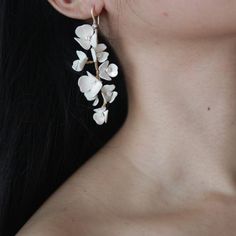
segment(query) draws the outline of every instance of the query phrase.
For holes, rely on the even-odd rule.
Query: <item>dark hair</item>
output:
[[[64,17],[51,8],[46,0],[0,0],[0,236],[14,235],[47,198],[74,172],[82,165],[115,134],[122,125],[127,115],[127,95],[122,70],[118,79],[114,80],[119,96],[109,109],[109,119],[107,125],[99,126],[92,119],[92,107],[80,92],[77,85],[78,75],[71,68],[72,61],[76,58],[75,52],[79,45],[73,40],[74,30],[81,22]],[[112,60],[119,64],[117,59],[112,52]]]

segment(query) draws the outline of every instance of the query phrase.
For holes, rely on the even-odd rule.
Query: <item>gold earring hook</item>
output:
[[[97,17],[97,20],[94,13],[95,9],[94,8],[96,7],[93,6],[91,10],[91,14],[93,21],[93,25],[98,26],[99,26],[100,20],[99,14]]]

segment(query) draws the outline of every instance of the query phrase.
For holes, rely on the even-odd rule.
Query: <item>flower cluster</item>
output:
[[[77,37],[75,39],[80,45],[84,50],[90,50],[92,60],[90,61],[87,56],[83,51],[76,51],[78,59],[74,61],[72,67],[75,71],[79,72],[83,71],[85,65],[93,63],[95,65],[96,75],[94,75],[87,71],[87,75],[84,75],[79,78],[78,83],[80,90],[88,101],[93,101],[93,106],[97,106],[99,103],[99,99],[98,95],[101,93],[103,100],[103,105],[99,108],[94,109],[94,113],[93,118],[98,125],[107,124],[108,114],[107,104],[114,101],[118,94],[115,90],[115,85],[111,84],[103,85],[103,81],[110,81],[118,75],[118,67],[114,64],[110,64],[108,58],[110,53],[106,52],[107,46],[102,43],[98,44],[98,40],[97,25],[91,25],[87,24],[77,27],[75,32]]]

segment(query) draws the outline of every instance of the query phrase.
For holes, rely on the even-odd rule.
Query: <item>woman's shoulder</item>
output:
[[[231,236],[235,236],[236,228],[235,220],[236,218],[236,198],[217,197],[209,201],[202,203],[202,205],[191,209],[185,209],[180,211],[158,214],[160,215],[147,215],[119,216],[107,211],[96,211],[96,206],[93,212],[90,211],[77,213],[75,205],[74,208],[76,214],[73,214],[73,206],[67,205],[68,209],[64,206],[64,211],[58,207],[58,209],[48,208],[48,212],[38,213],[37,217],[33,217],[27,227],[20,233],[16,236],[27,236],[31,235],[38,236],[99,236],[111,236],[109,235],[118,236],[141,236],[145,235],[154,236],[158,235],[167,236],[212,236],[220,236],[224,235]],[[95,201],[89,203],[96,205]]]
[[[95,157],[73,175],[47,200],[26,224],[16,236],[80,236],[111,236],[127,236],[159,235],[164,236],[212,236],[210,235],[219,236],[225,235],[230,236],[235,236],[236,228],[236,197],[231,197],[221,194],[213,194],[208,196],[205,200],[195,204],[195,206],[184,206],[177,210],[171,209],[153,214],[141,214],[136,212],[124,211],[133,201],[124,202],[124,189],[130,190],[130,185],[121,178],[123,169],[110,159]],[[132,194],[125,197],[126,200],[132,198]],[[120,185],[126,187],[118,189]],[[122,206],[123,211],[119,211]],[[126,191],[127,195],[130,192]]]

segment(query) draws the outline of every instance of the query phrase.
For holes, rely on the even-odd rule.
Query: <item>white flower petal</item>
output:
[[[83,70],[85,63],[84,65],[82,64],[81,64],[80,60],[75,60],[73,63],[72,67],[75,71],[79,72]]]
[[[107,72],[109,76],[114,77],[116,77],[118,74],[118,66],[114,64],[110,64],[106,70],[106,72]]]
[[[118,92],[114,91],[110,100],[109,103],[112,103],[114,101],[118,94]]]
[[[94,30],[92,26],[88,24],[85,24],[76,28],[75,32],[77,36],[78,37],[83,39],[87,39],[91,37],[92,37],[93,33],[94,35]]]
[[[79,78],[78,83],[79,88],[80,86],[80,91],[84,93],[89,91],[90,90],[97,79],[97,78],[92,75],[91,73],[87,72],[88,75],[82,76]]]
[[[96,98],[96,96],[92,96],[91,93],[87,92],[85,93],[84,94],[85,98],[89,101],[94,101]]]
[[[108,58],[109,57],[109,53],[107,52],[97,52],[98,61],[101,63],[105,62]]]
[[[93,118],[95,122],[99,125],[100,125],[104,124],[105,120],[105,118],[103,114],[104,113],[94,113]]]
[[[82,60],[88,59],[87,55],[82,51],[78,51],[77,49],[76,53],[79,59]]]
[[[106,61],[100,65],[99,68],[99,75],[102,79],[110,81],[111,79],[107,72],[106,71],[107,68],[109,64],[109,61]]]
[[[112,96],[112,92],[114,89],[114,84],[113,86],[111,85],[105,85],[101,90],[103,97],[106,102],[109,102]]]
[[[107,75],[106,71],[100,71],[99,75],[100,77],[101,78],[105,80],[110,81],[112,80],[108,74]]]
[[[110,91],[111,92],[115,89],[115,85],[111,84],[113,85],[104,85],[102,89],[102,91],[106,92]]]
[[[76,51],[77,55],[79,58],[79,60],[75,60],[73,63],[72,67],[74,70],[78,72],[82,71],[87,62],[88,58],[86,54],[81,51]]]
[[[95,76],[88,71],[87,72],[88,77],[92,78],[94,82],[95,81],[97,81],[99,80],[95,77],[97,76]]]
[[[72,68],[76,71],[81,71],[81,65],[79,60],[75,60],[73,63]]]
[[[93,104],[93,106],[97,106],[99,102],[99,98],[97,96]]]
[[[80,91],[84,93],[90,90],[92,85],[92,82],[90,78],[89,80],[89,77],[85,75],[86,76],[81,76],[78,81],[78,85],[80,89]]]
[[[99,70],[102,71],[104,71],[108,68],[109,62],[108,60],[106,61],[99,66]]]
[[[97,80],[92,89],[91,88],[91,93],[98,94],[100,91],[102,87],[102,82],[98,80]]]
[[[102,52],[106,50],[107,48],[108,47],[104,44],[98,44],[96,48],[97,53],[98,52]]]
[[[94,62],[97,62],[97,57],[96,52],[94,48],[91,48],[91,52],[92,56]]]
[[[101,124],[107,123],[108,117],[108,110],[106,110],[106,107],[100,107],[102,108],[94,109],[95,113],[94,112],[93,118],[98,125],[103,125]]]
[[[102,89],[101,90],[103,98],[105,101],[106,102],[112,103],[118,94],[116,91],[113,92],[114,88],[115,89],[115,85],[104,85]]]
[[[91,41],[80,38],[74,38],[80,45],[80,46],[86,50],[89,50],[91,46],[90,42]]]
[[[90,100],[94,100],[97,95],[101,89],[102,88],[102,84],[101,81],[97,80],[97,82],[93,83],[93,84],[90,90],[86,92],[86,97]]]
[[[94,110],[96,113],[103,112],[106,110],[106,107],[102,107],[98,108],[94,109]]]
[[[91,38],[90,41],[93,48],[96,48],[98,44],[98,42],[97,33],[95,32]]]

